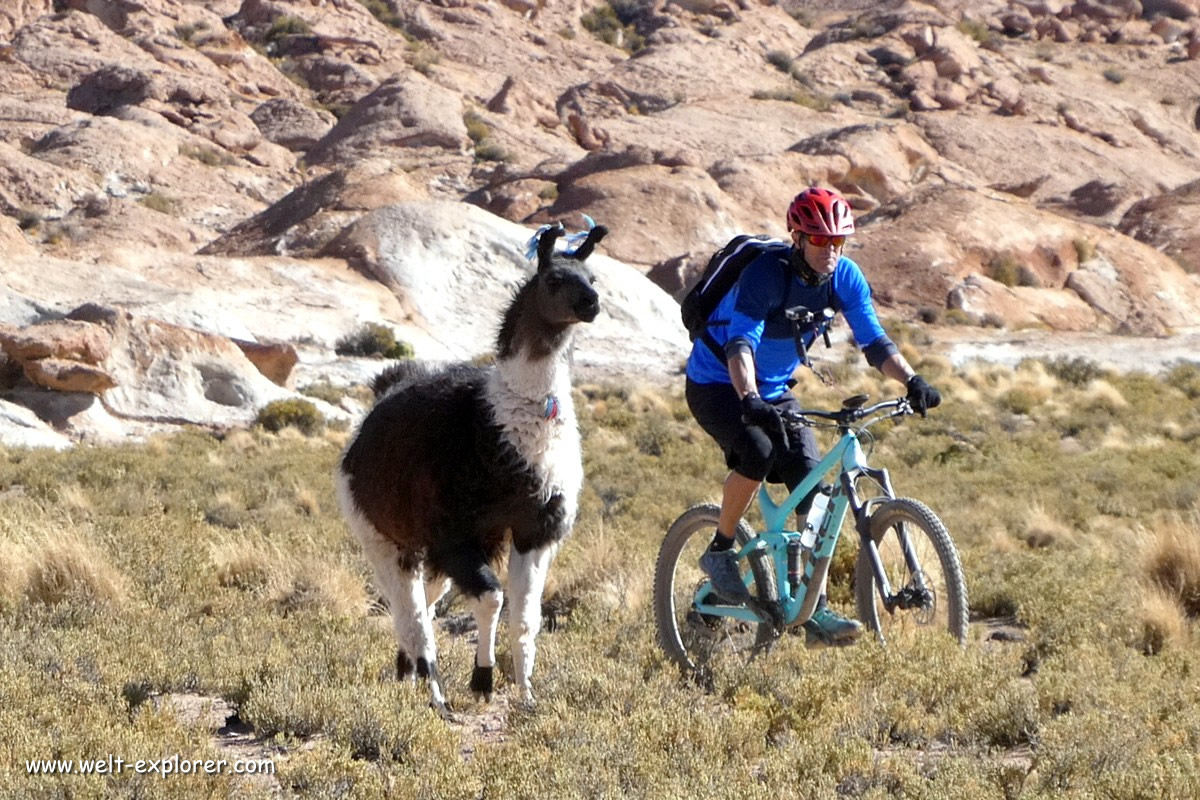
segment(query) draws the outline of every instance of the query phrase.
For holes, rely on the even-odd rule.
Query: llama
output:
[[[561,224],[541,230],[536,241],[538,269],[515,294],[499,329],[494,367],[459,364],[439,369],[412,362],[399,362],[376,377],[372,385],[378,399],[344,452],[335,474],[341,510],[372,566],[380,589],[389,601],[399,647],[396,660],[398,678],[418,676],[427,680],[435,709],[447,711],[436,663],[432,619],[435,605],[453,582],[472,603],[479,636],[470,687],[475,696],[490,701],[494,685],[495,641],[503,597],[493,566],[509,544],[510,633],[514,678],[523,702],[534,702],[530,684],[541,617],[541,598],[550,562],[574,523],[583,476],[579,435],[570,388],[570,349],[576,324],[596,319],[600,302],[585,260],[608,230],[596,225],[572,254],[554,254],[554,241],[565,232]]]

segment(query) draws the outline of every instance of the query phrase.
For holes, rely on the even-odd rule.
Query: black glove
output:
[[[907,392],[907,398],[915,411],[925,418],[927,410],[938,406],[941,401],[941,394],[926,382],[920,375],[914,375],[906,382]]]
[[[786,428],[779,410],[772,405],[763,400],[757,392],[750,392],[743,397],[741,403],[743,421],[750,425],[756,426],[762,429],[772,441],[779,443],[785,451],[789,448],[789,440]]]

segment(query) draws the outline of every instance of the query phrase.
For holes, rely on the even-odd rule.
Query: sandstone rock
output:
[[[110,374],[101,368],[78,361],[49,357],[23,362],[24,375],[34,384],[41,387],[61,391],[100,394],[117,385]]]
[[[290,150],[303,151],[311,148],[330,131],[336,121],[332,114],[317,111],[295,101],[285,98],[274,98],[262,104],[250,114],[250,118],[267,139]]]
[[[258,370],[275,384],[288,388],[292,387],[292,372],[299,359],[295,347],[285,342],[254,342],[238,339],[231,339]]]
[[[43,421],[30,409],[0,398],[0,445],[7,447],[47,447],[59,450],[69,449],[73,443],[69,438],[57,432]]]
[[[308,162],[314,164],[336,163],[369,154],[376,155],[389,148],[433,147],[458,151],[467,145],[468,140],[459,97],[416,73],[404,73],[391,78],[353,107],[308,154]]]
[[[942,110],[958,110],[967,104],[967,89],[960,84],[944,80],[939,80],[934,87],[933,99]]]
[[[21,364],[34,360],[49,358],[82,362],[91,365],[99,365],[109,357],[111,350],[111,333],[102,327],[88,322],[72,320],[54,320],[19,329],[0,325],[0,347],[9,358]]]
[[[1200,15],[1200,0],[1142,0],[1143,13],[1149,16],[1161,14],[1175,19],[1186,20]]]
[[[205,255],[241,256],[286,254],[304,256],[317,254],[348,224],[362,212],[392,204],[424,197],[426,192],[412,183],[405,173],[382,160],[371,159],[349,168],[336,170],[298,187],[263,211],[240,223],[227,233],[201,248],[199,252]]]
[[[0,43],[11,40],[13,33],[25,25],[41,16],[51,14],[54,10],[54,0],[8,0],[0,10]]]
[[[423,352],[425,337],[432,335],[456,358],[471,358],[489,351],[493,345],[491,332],[515,286],[530,270],[523,251],[534,229],[519,226],[472,206],[447,202],[420,202],[392,206],[368,214],[346,230],[329,248],[336,253],[357,253],[356,267],[393,289],[411,315],[407,337],[424,332],[414,344],[418,353]],[[631,268],[598,252],[588,260],[597,276],[596,288],[601,294],[602,315],[580,334],[575,353],[575,365],[635,371],[649,364],[675,363],[683,358],[690,346],[673,299]]]
[[[1200,274],[1200,181],[1194,181],[1169,192],[1140,200],[1128,208],[1118,225],[1119,231],[1151,246],[1178,262],[1184,269],[1193,274]]]
[[[26,256],[34,254],[36,250],[22,232],[15,219],[5,216],[0,216],[0,251],[9,254]]]
[[[87,75],[67,93],[67,104],[69,108],[92,114],[106,114],[122,106],[141,104],[155,95],[155,87],[152,77],[139,69],[117,65],[109,65]]]

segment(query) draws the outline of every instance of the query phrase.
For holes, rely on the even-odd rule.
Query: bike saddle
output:
[[[848,398],[843,401],[842,406],[843,409],[848,410],[857,409],[862,407],[869,399],[869,394],[859,394]]]

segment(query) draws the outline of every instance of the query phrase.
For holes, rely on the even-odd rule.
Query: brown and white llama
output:
[[[453,583],[472,602],[479,640],[469,688],[489,701],[494,687],[495,639],[504,594],[494,568],[507,543],[511,649],[515,682],[524,701],[533,701],[530,682],[535,656],[535,638],[541,626],[541,598],[550,562],[574,524],[583,476],[579,436],[570,387],[570,351],[575,325],[596,319],[600,302],[585,260],[608,230],[596,225],[573,253],[554,253],[555,240],[565,232],[561,224],[541,231],[537,241],[538,269],[515,294],[498,331],[496,363],[491,368],[462,364],[436,369],[412,361],[396,364],[374,379],[377,400],[342,456],[335,475],[342,512],[373,568],[380,589],[389,602],[399,646],[396,662],[400,679],[415,674],[428,680],[434,707],[445,711],[445,697],[436,666],[432,621],[434,606]]]

